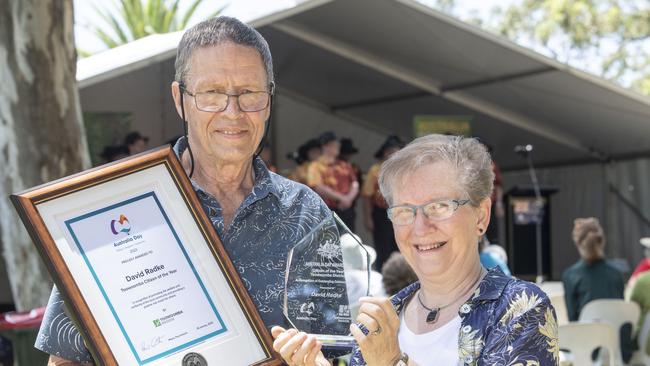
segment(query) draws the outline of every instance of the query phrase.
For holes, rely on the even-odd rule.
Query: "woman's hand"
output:
[[[324,356],[321,351],[322,344],[316,340],[315,336],[303,332],[299,332],[295,329],[290,329],[286,330],[280,326],[275,326],[270,330],[274,339],[273,347],[276,352],[278,352],[289,366],[328,366],[330,365]]]
[[[361,303],[356,321],[364,325],[369,331],[368,335],[364,335],[360,328],[355,324],[350,325],[350,330],[358,344],[365,361],[368,366],[393,366],[401,355],[397,337],[400,322],[397,314],[388,298],[379,298],[363,297],[359,300]]]

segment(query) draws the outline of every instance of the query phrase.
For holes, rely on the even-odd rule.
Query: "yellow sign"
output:
[[[470,127],[471,116],[456,116],[434,115],[416,115],[414,118],[414,137],[419,137],[430,134],[439,134],[458,135],[471,136],[471,125]]]

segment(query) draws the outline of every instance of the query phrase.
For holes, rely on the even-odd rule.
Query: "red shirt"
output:
[[[342,194],[346,194],[351,190],[352,183],[356,181],[356,175],[351,165],[345,161],[337,160],[330,164],[325,163],[325,158],[322,157],[309,165],[307,177],[308,184],[312,189],[318,185],[325,185]],[[328,207],[333,208],[337,208],[337,202],[327,198],[323,198]]]
[[[638,265],[631,276],[630,280],[634,279],[635,278],[642,273],[650,270],[650,258],[644,258]]]

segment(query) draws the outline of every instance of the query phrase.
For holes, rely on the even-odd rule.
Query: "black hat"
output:
[[[116,146],[106,146],[100,154],[103,159],[108,162],[111,162],[122,156],[128,156],[129,152],[126,146],[120,145]]]
[[[401,149],[405,145],[403,141],[396,135],[389,135],[385,141],[381,146],[377,152],[375,154],[375,158],[380,159],[382,159],[385,152],[387,150],[391,148],[395,148],[396,147]]]
[[[334,132],[328,131],[321,134],[318,139],[321,146],[326,144],[335,140],[337,140],[337,138]]]
[[[358,153],[358,148],[354,147],[352,139],[348,138],[341,138],[340,143],[341,143],[340,154],[342,154],[349,155]]]
[[[141,135],[139,132],[135,131],[126,135],[124,142],[125,145],[128,146],[132,144],[141,139],[148,143],[149,139],[150,138]]]
[[[300,164],[303,162],[308,160],[308,155],[309,151],[315,148],[320,148],[321,146],[317,139],[310,139],[298,148],[297,153],[290,154],[292,159],[296,161],[296,163]]]

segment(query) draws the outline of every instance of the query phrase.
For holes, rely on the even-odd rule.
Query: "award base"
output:
[[[350,336],[334,335],[316,334],[316,339],[322,343],[323,347],[332,350],[338,350],[347,351],[351,352],[353,348],[356,343],[354,337]]]

